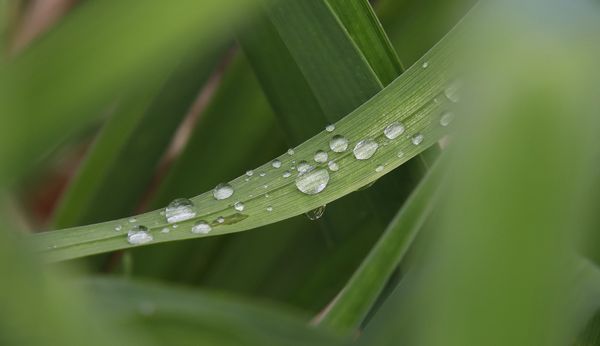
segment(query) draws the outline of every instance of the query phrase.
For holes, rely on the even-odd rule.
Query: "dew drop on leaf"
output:
[[[194,206],[192,202],[188,199],[184,198],[179,198],[172,201],[165,209],[165,216],[168,223],[172,223],[184,221],[192,218],[196,216],[196,213],[193,208]]]
[[[344,136],[338,135],[334,135],[330,141],[329,146],[332,151],[337,153],[341,153],[347,150],[348,146],[348,141]]]
[[[234,204],[234,208],[236,211],[240,211],[240,212],[244,210],[245,208],[245,207],[244,203],[243,203],[239,201]]]
[[[339,166],[337,162],[333,161],[329,161],[328,164],[329,171],[330,170],[334,172],[339,170]]]
[[[454,113],[450,112],[443,112],[440,118],[440,125],[444,127],[446,127],[450,125],[454,118]]]
[[[213,195],[216,200],[223,200],[228,198],[233,195],[234,191],[234,190],[231,185],[227,184],[220,184],[215,187],[213,191]]]
[[[206,221],[200,220],[201,221],[197,221],[192,228],[192,233],[199,234],[205,234],[209,233],[212,229],[212,228]]]
[[[412,144],[416,146],[420,145],[423,141],[424,140],[424,136],[422,134],[418,133],[419,134],[415,134],[411,139]]]
[[[365,160],[370,159],[374,155],[377,150],[379,146],[375,140],[371,139],[365,139],[357,143],[353,151],[355,158],[359,160]]]
[[[298,164],[297,169],[300,174],[306,173],[312,169],[313,169],[313,166],[312,166],[305,161],[300,161]]]
[[[309,220],[313,220],[312,221],[320,219],[323,215],[325,211],[326,205],[324,205],[310,211],[306,213],[305,214]]]
[[[280,160],[276,159],[272,161],[272,167],[277,169],[281,167],[282,163]]]
[[[324,151],[322,150],[320,150],[316,152],[314,156],[314,161],[318,163],[323,163],[327,162],[328,158],[328,154]]]
[[[148,233],[147,227],[140,225],[134,227],[130,230],[127,235],[127,241],[132,245],[139,245],[151,242],[153,240],[153,236]]]
[[[336,128],[334,124],[329,124],[331,125],[326,126],[326,128],[325,128],[327,132],[333,132],[335,129]]]
[[[298,190],[306,194],[310,195],[314,195],[319,193],[323,191],[326,187],[329,181],[329,172],[325,169],[314,169],[310,171],[300,175],[297,177],[295,183]]]
[[[405,131],[405,127],[402,123],[398,122],[394,122],[386,127],[384,130],[384,134],[386,138],[392,140],[398,137],[404,133]]]
[[[444,90],[444,94],[448,100],[454,103],[458,103],[460,100],[460,94],[459,94],[461,87],[461,82],[459,81],[454,81]]]

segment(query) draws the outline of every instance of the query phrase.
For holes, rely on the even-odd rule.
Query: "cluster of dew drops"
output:
[[[297,162],[293,160],[290,169],[283,172],[281,177],[288,178],[293,175],[292,171],[297,170],[295,185],[300,192],[309,195],[316,195],[324,191],[329,182],[330,172],[337,172],[340,168],[338,163],[329,157],[327,151],[317,150],[313,157],[314,165],[306,161]],[[196,214],[193,202],[184,198],[179,198],[171,202],[161,214],[165,217],[167,222],[175,229],[178,223],[194,218]],[[352,154],[356,160],[369,160],[375,155],[380,145],[375,139],[368,138],[358,141],[352,150]],[[153,237],[146,226],[136,225],[128,231],[127,239],[130,244],[137,245],[153,242]],[[406,127],[401,121],[395,121],[383,128],[383,135],[389,140],[394,140],[406,133]],[[329,149],[334,153],[345,153],[349,148],[349,142],[347,138],[339,134],[334,134],[329,141]],[[216,186],[213,190],[213,197],[217,200],[225,200],[234,195],[234,188],[229,184],[224,183]],[[454,103],[459,102],[460,82],[453,82],[444,91],[445,98]],[[191,232],[197,234],[207,234],[212,231],[211,223],[204,220],[199,220],[191,227]],[[452,112],[446,111],[440,115],[439,124],[443,127],[449,126],[455,116]],[[323,216],[325,205],[306,213],[307,217],[313,221]],[[411,143],[416,146],[421,145],[425,139],[424,135],[419,132],[409,137]],[[232,206],[236,212],[243,212],[246,206],[240,201],[235,201]],[[280,169],[283,163],[278,159],[271,161],[271,166],[275,169]],[[326,132],[333,133],[336,128],[332,123],[325,128]],[[376,166],[375,171],[379,173],[385,171],[385,166],[381,164]],[[255,173],[251,169],[245,173],[247,182]],[[225,219],[221,216],[214,220],[218,224],[224,223]],[[295,153],[294,149],[289,149],[286,153],[292,157]],[[166,227],[161,230],[161,233],[169,233],[170,229]],[[274,210],[272,206],[267,206],[266,211],[270,213]],[[425,62],[422,66],[424,70],[429,67],[429,63]],[[405,155],[401,151],[396,155],[401,158]],[[123,227],[119,225],[114,229],[120,231]],[[128,221],[133,224],[137,220],[133,218]],[[318,167],[319,163],[327,167]],[[264,171],[260,176],[265,176]]]

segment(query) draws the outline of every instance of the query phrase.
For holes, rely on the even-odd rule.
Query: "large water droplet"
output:
[[[128,232],[127,237],[128,242],[132,245],[139,245],[151,242],[153,240],[153,236],[148,233],[147,227],[140,225],[134,227]]]
[[[379,146],[375,140],[371,139],[366,139],[357,143],[353,151],[355,158],[359,160],[365,160],[370,159],[374,155],[377,150]]]
[[[329,161],[328,164],[329,171],[330,170],[334,172],[339,170],[339,166],[337,162],[333,161]]]
[[[334,135],[330,141],[329,146],[331,150],[337,153],[340,153],[346,151],[348,147],[348,140],[344,137],[340,135]]]
[[[205,221],[202,220],[195,223],[191,231],[196,234],[208,234],[212,229],[212,227]]]
[[[320,150],[316,152],[314,156],[314,161],[318,163],[325,163],[328,159],[328,155],[325,151],[321,150]]]
[[[300,161],[298,164],[297,169],[300,174],[306,173],[306,172],[310,171],[313,167],[305,161]]]
[[[329,172],[325,169],[315,169],[297,177],[295,182],[297,189],[306,194],[312,195],[317,194],[323,191],[326,187],[329,181]]]
[[[233,195],[234,191],[234,190],[231,185],[227,184],[219,184],[214,188],[213,193],[214,198],[218,200],[223,200],[228,198]]]
[[[394,122],[386,127],[384,130],[384,134],[386,138],[392,140],[398,137],[404,133],[405,131],[405,127],[402,123],[398,122]]]
[[[450,112],[445,112],[441,115],[440,120],[440,125],[444,127],[447,127],[453,121],[454,117],[454,113]]]
[[[309,220],[316,220],[320,219],[323,215],[325,211],[326,205],[324,205],[305,213],[305,214]]]
[[[192,218],[196,216],[196,213],[193,208],[194,206],[192,202],[188,199],[184,198],[180,198],[172,201],[165,209],[165,216],[168,223],[172,223],[184,221]]]
[[[333,132],[335,129],[336,128],[334,124],[329,124],[331,125],[326,126],[326,128],[325,128],[327,132]]]
[[[244,203],[243,203],[239,201],[234,204],[234,208],[236,211],[240,211],[240,212],[244,210],[245,208],[245,207]]]
[[[460,81],[454,81],[444,90],[444,94],[448,100],[454,103],[458,103],[460,100],[460,91],[462,84]]]
[[[424,138],[424,136],[422,134],[418,133],[414,135],[411,140],[412,144],[418,146],[416,145],[420,145],[423,142]]]
[[[282,166],[282,162],[280,160],[276,159],[272,161],[272,167],[277,169],[281,167]]]

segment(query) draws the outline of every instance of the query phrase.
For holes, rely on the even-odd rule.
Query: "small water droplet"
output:
[[[255,173],[254,172],[253,170],[249,170],[245,172],[246,176],[250,177],[251,176]]]
[[[334,161],[330,161],[329,160],[328,165],[329,170],[334,171],[334,172],[339,170],[339,164]]]
[[[122,230],[122,226],[121,225],[117,225],[115,228],[115,231],[121,231]]]
[[[335,129],[336,128],[334,124],[329,124],[331,125],[326,126],[326,128],[325,128],[327,132],[333,132]]]
[[[266,209],[267,212],[272,212],[273,211],[273,207],[272,206],[268,206]]]
[[[245,207],[244,203],[243,203],[239,201],[234,204],[234,208],[236,211],[240,211],[240,212],[244,210],[245,208]]]
[[[172,225],[173,230],[174,229],[178,228],[178,224],[173,224],[175,225]]]
[[[265,177],[266,175],[266,173],[265,172],[261,172],[259,175],[261,176],[259,177]]]
[[[460,91],[462,84],[460,81],[453,81],[444,91],[446,98],[450,101],[454,103],[458,103],[460,100]]]
[[[298,164],[297,169],[300,174],[305,173],[312,169],[313,167],[305,161],[300,161]]]
[[[346,151],[348,147],[348,141],[344,136],[338,135],[334,135],[330,141],[329,145],[330,149],[334,152],[339,153]]]
[[[265,194],[264,197],[266,198],[270,198],[270,195],[269,194]]]
[[[245,182],[249,182],[250,180],[250,178],[245,178],[244,180]]]
[[[405,131],[405,127],[402,123],[398,122],[394,122],[386,127],[384,130],[384,134],[386,138],[392,140],[398,137],[404,133]]]
[[[320,150],[316,152],[314,156],[314,161],[318,163],[323,163],[327,161],[328,159],[328,155],[325,151],[321,150]]]
[[[272,161],[272,167],[277,169],[281,167],[282,166],[282,162],[280,160],[276,159]]]
[[[133,217],[128,220],[130,223],[134,223],[138,220],[134,217]]]
[[[294,149],[291,149],[291,148],[287,150],[287,154],[290,155],[290,156],[295,154],[295,153]]]
[[[208,234],[212,229],[212,228],[206,221],[200,220],[201,221],[197,221],[192,228],[192,233],[199,234]]]
[[[375,171],[379,173],[383,171],[384,170],[384,166],[382,165],[378,165],[375,170]]]
[[[264,189],[268,189],[269,186],[266,184],[264,185],[263,186]]]
[[[353,151],[355,158],[359,160],[365,160],[370,159],[374,155],[377,150],[379,146],[375,140],[371,139],[366,139],[357,143]]]
[[[286,178],[290,177],[292,173],[289,171],[285,171],[282,176],[285,178]]]
[[[429,67],[429,62],[425,62],[422,64],[422,68],[425,69]]]
[[[454,113],[450,112],[443,112],[440,118],[440,124],[441,126],[446,127],[453,121],[454,117]]]
[[[308,172],[299,175],[296,179],[295,183],[298,190],[306,194],[311,195],[317,194],[323,191],[326,187],[329,181],[329,172],[325,169],[315,169]]]
[[[423,142],[424,138],[424,136],[422,134],[418,133],[412,137],[411,141],[413,145],[419,145]]]
[[[147,227],[140,225],[134,227],[128,231],[127,238],[128,242],[132,245],[139,245],[151,242],[153,240],[153,236],[148,233]]]
[[[231,185],[227,184],[219,184],[214,188],[213,193],[214,198],[218,200],[223,200],[228,198],[233,195],[234,191],[234,190]]]
[[[397,154],[397,157],[400,158],[404,157],[405,153],[403,151],[399,151]]]
[[[196,216],[196,213],[193,208],[193,203],[189,199],[183,198],[179,198],[172,201],[165,209],[165,216],[168,223],[172,223],[184,221],[192,218]]]
[[[162,229],[161,232],[162,233],[164,233],[165,234],[170,232],[170,229],[167,227],[166,227]]]
[[[225,220],[224,217],[220,216],[218,218],[217,216],[216,222],[220,224],[224,223]]]
[[[305,213],[305,214],[309,220],[315,221],[316,220],[320,219],[323,215],[325,211],[326,205],[324,205]]]

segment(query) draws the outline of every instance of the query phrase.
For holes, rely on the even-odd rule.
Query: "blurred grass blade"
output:
[[[350,149],[361,139],[370,138],[378,140],[382,145],[372,160],[356,160],[350,151],[338,154],[330,153],[341,167],[340,171],[331,173],[327,189],[316,195],[303,194],[296,188],[293,177],[287,178],[282,176],[284,170],[290,169],[292,160],[302,160],[311,161],[315,152],[320,149],[327,149],[332,134],[324,131],[296,148],[293,156],[286,154],[279,157],[283,168],[273,168],[270,162],[258,168],[254,172],[265,172],[265,177],[255,176],[247,181],[245,175],[230,182],[236,192],[233,199],[245,203],[246,207],[242,214],[231,207],[233,200],[215,200],[211,191],[192,199],[198,212],[196,218],[180,223],[178,228],[168,233],[159,232],[167,225],[165,218],[157,211],[137,216],[134,223],[148,226],[156,243],[200,237],[189,230],[196,220],[207,220],[214,227],[209,236],[241,231],[280,221],[316,208],[350,193],[378,179],[439,140],[448,129],[439,125],[440,114],[451,105],[443,96],[451,76],[446,74],[450,51],[443,41],[422,59],[430,63],[430,68],[424,69],[419,65],[414,66],[392,83],[383,91],[336,124],[337,133],[343,134],[350,142]],[[126,238],[126,233],[132,224],[124,220],[116,220],[100,224],[38,234],[33,237],[47,253],[49,260],[60,260],[131,247]],[[406,133],[394,141],[384,141],[383,129],[393,121],[402,121],[406,127]],[[417,145],[413,144],[413,137],[421,134],[423,141]],[[381,172],[374,169],[380,164],[386,164]],[[224,217],[224,222],[214,222],[219,217]],[[121,231],[114,231],[119,224],[123,227]],[[259,198],[268,193],[271,198]],[[273,205],[273,212],[266,209]]]
[[[88,1],[82,4],[55,29],[28,49],[14,61],[0,67],[0,104],[4,105],[0,120],[3,125],[0,129],[0,161],[11,163],[0,171],[0,181],[4,182],[19,173],[47,148],[88,122],[89,117],[99,107],[122,92],[144,84],[148,77],[160,73],[187,52],[212,46],[223,39],[224,32],[232,23],[247,15],[255,4],[254,0],[226,0],[215,3],[200,2],[193,0],[179,0],[168,7],[161,2],[138,3],[112,0],[108,1]],[[27,145],[22,145],[23,139],[27,139]],[[131,21],[133,13],[137,20]]]
[[[174,134],[202,86],[215,66],[218,54],[205,54],[201,57],[189,57],[175,68],[168,78],[159,74],[144,90],[125,97],[121,104],[102,129],[88,153],[75,178],[70,185],[54,215],[54,227],[61,228],[77,226],[125,216],[134,212],[149,185],[150,181]]]
[[[286,310],[282,310],[267,306],[256,305],[234,297],[215,293],[206,293],[145,282],[139,282],[102,278],[84,280],[81,284],[95,298],[98,305],[111,312],[111,319],[125,325],[143,328],[158,344],[199,345],[341,345],[343,341],[323,331],[307,327],[302,318]]]
[[[438,200],[439,186],[442,179],[444,166],[442,161],[437,161],[416,188],[382,235],[363,262],[343,289],[315,322],[326,327],[345,333],[357,328],[365,318],[382,291],[394,271],[400,263],[408,249]]]

